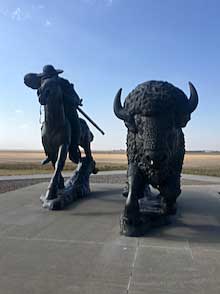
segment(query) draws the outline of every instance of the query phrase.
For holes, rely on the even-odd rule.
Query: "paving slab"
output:
[[[34,293],[38,294],[47,293],[105,294],[180,293],[207,293],[214,294],[220,293],[220,201],[219,193],[220,185],[192,186],[183,186],[183,191],[179,201],[179,210],[177,216],[173,218],[172,224],[151,231],[142,238],[128,238],[119,235],[119,220],[124,204],[124,200],[121,196],[123,185],[105,184],[92,184],[92,194],[87,198],[76,203],[64,211],[48,211],[42,208],[39,199],[40,194],[46,190],[47,182],[0,195],[0,294],[16,293]]]

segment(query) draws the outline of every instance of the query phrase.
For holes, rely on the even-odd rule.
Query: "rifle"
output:
[[[77,109],[90,123],[100,131],[103,136],[105,134],[103,130],[88,116],[78,105]]]

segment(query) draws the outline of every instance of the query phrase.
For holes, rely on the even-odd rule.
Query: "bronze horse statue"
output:
[[[64,188],[64,179],[62,175],[62,171],[64,167],[71,141],[71,126],[65,114],[63,100],[63,95],[62,90],[55,78],[51,78],[44,81],[38,91],[39,103],[44,106],[44,121],[41,129],[42,143],[46,154],[49,159],[44,162],[47,163],[51,161],[54,168],[54,173],[49,184],[47,192],[44,198],[46,201],[57,198],[58,189]],[[86,156],[86,160],[93,161],[90,145],[94,137],[87,124],[83,119],[79,118],[80,128],[80,140],[79,144],[84,150]],[[92,173],[96,173],[95,169]]]

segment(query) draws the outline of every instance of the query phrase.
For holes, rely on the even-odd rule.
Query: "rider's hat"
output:
[[[43,68],[43,72],[36,75],[41,78],[42,77],[51,77],[55,75],[63,73],[63,70],[57,69],[56,69],[51,65],[45,65]]]

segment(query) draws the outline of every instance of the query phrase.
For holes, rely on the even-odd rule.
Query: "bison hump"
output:
[[[172,111],[176,106],[177,101],[183,101],[183,100],[187,102],[187,98],[183,91],[176,87],[170,83],[162,81],[149,81],[143,83],[139,85],[126,97],[125,102],[125,107],[127,111],[131,114],[137,114],[139,113],[144,115],[148,114],[152,114],[165,111],[167,110]]]

